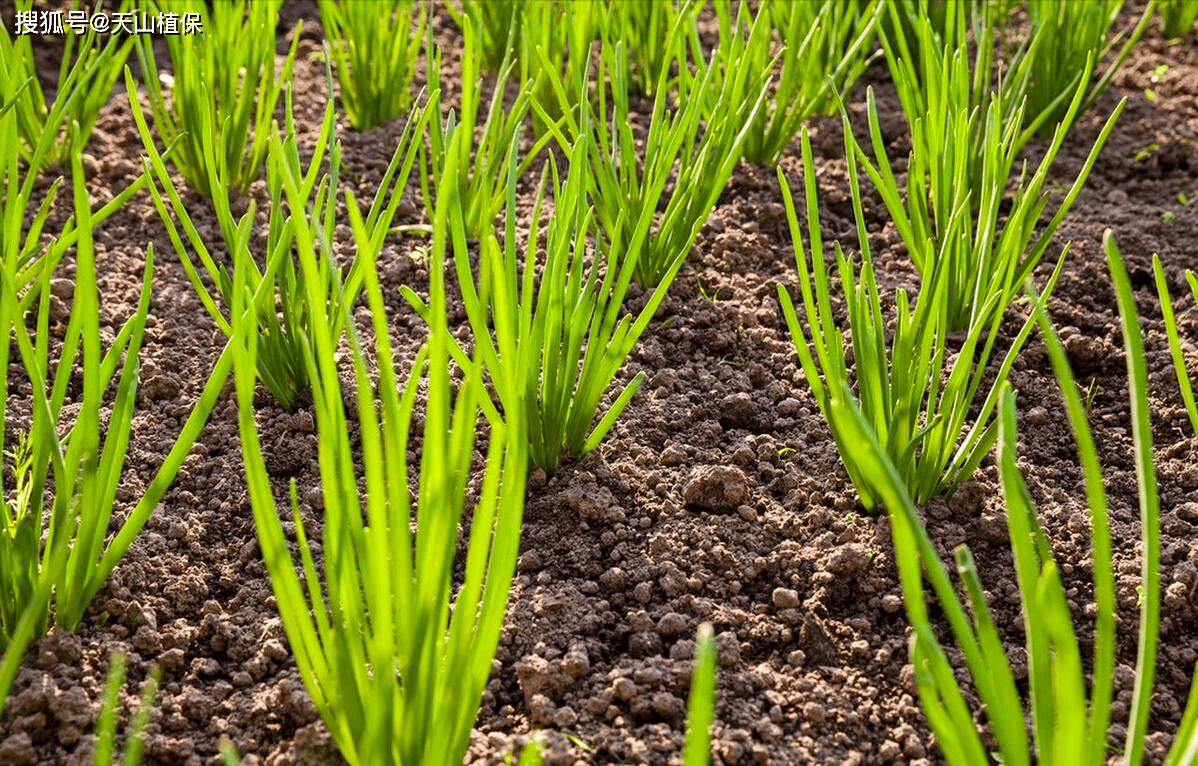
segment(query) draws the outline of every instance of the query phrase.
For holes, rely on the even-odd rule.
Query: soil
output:
[[[549,764],[679,763],[696,628],[704,620],[715,626],[719,677],[713,753],[716,764],[928,764],[941,762],[919,708],[907,653],[908,636],[885,518],[863,514],[800,370],[775,297],[775,283],[796,284],[794,255],[773,171],[741,165],[714,211],[663,306],[629,359],[617,384],[644,369],[648,379],[599,450],[530,479],[521,554],[506,625],[469,750],[468,763],[501,763],[531,737],[543,742]],[[123,721],[152,665],[164,673],[146,743],[147,764],[212,764],[222,737],[231,740],[247,764],[333,764],[341,762],[301,683],[275,611],[246,496],[231,385],[174,484],[73,635],[53,628],[26,655],[0,727],[0,763],[16,766],[90,763],[91,729],[111,652],[129,658]],[[1198,648],[1198,444],[1180,403],[1152,280],[1151,255],[1161,254],[1188,338],[1198,333],[1182,272],[1198,266],[1198,38],[1167,42],[1155,22],[1107,92],[1067,138],[1051,178],[1067,187],[1119,97],[1129,101],[1049,255],[1073,243],[1050,307],[1088,401],[1110,497],[1120,625],[1113,744],[1120,745],[1135,677],[1139,522],[1121,335],[1100,237],[1112,227],[1131,273],[1147,345],[1153,429],[1161,498],[1163,619],[1147,761],[1159,763],[1181,717]],[[224,341],[186,279],[149,199],[141,194],[95,232],[104,328],[114,326],[134,308],[148,242],[158,253],[133,438],[116,518],[129,511],[175,438]],[[1075,450],[1040,340],[1031,340],[1010,376],[1018,391],[1020,465],[1052,543],[1087,654],[1091,597],[1088,522]],[[968,541],[1015,665],[1022,657],[1020,615],[996,471],[989,459],[953,497],[922,509],[941,554]],[[287,413],[263,398],[258,423],[276,491],[296,480],[305,523],[317,524],[321,507],[312,413],[303,406]],[[117,90],[97,125],[87,158],[94,201],[105,202],[136,175],[142,150],[123,91]],[[811,122],[824,235],[857,249],[838,118]],[[380,264],[401,359],[410,360],[423,336],[421,321],[397,296],[398,286],[428,287],[418,235],[390,240]],[[296,108],[305,131],[313,130],[326,99],[314,4],[288,3],[280,50],[296,18],[306,21],[296,72]],[[345,177],[365,197],[376,189],[401,127],[399,120],[360,135],[341,123]],[[911,284],[914,276],[879,200],[866,195],[866,216],[875,258],[888,286]],[[908,140],[884,63],[877,62],[854,91],[852,112],[859,130],[866,86],[875,87],[891,158],[906,154]],[[28,417],[29,385],[10,367],[10,439]],[[400,210],[401,223],[422,223],[424,216],[414,175]],[[209,208],[192,196],[188,208],[210,243],[220,240]],[[796,141],[780,163],[797,191],[802,179]],[[462,47],[453,25],[438,16],[437,32],[447,49]],[[457,62],[448,55],[442,82],[453,83]]]

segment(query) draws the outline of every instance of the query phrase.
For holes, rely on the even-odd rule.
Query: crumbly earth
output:
[[[717,635],[719,674],[713,753],[716,764],[929,764],[941,762],[914,693],[905,619],[885,519],[863,514],[804,379],[777,304],[775,284],[796,285],[794,253],[774,172],[741,165],[664,303],[622,371],[620,382],[644,369],[647,380],[605,442],[591,455],[530,479],[518,572],[500,645],[469,749],[468,763],[497,765],[535,737],[552,764],[678,764],[697,625],[710,621]],[[28,651],[0,726],[0,763],[20,766],[90,763],[91,730],[110,654],[129,658],[123,721],[153,665],[164,673],[145,748],[148,764],[212,764],[221,738],[231,739],[247,764],[331,764],[341,762],[302,685],[276,614],[246,496],[230,386],[172,487],[73,635],[54,629]],[[1121,742],[1134,680],[1139,525],[1121,334],[1100,240],[1112,227],[1128,264],[1146,337],[1154,440],[1162,504],[1163,619],[1148,761],[1158,763],[1177,728],[1198,650],[1198,446],[1180,402],[1151,276],[1151,254],[1163,258],[1193,364],[1198,317],[1184,291],[1183,271],[1198,265],[1198,36],[1167,43],[1154,23],[1107,93],[1067,138],[1052,176],[1059,200],[1119,97],[1129,102],[1049,255],[1073,242],[1051,310],[1086,395],[1110,494],[1120,624],[1113,744]],[[157,253],[137,415],[114,525],[131,508],[169,448],[224,342],[193,292],[148,197],[140,195],[95,232],[105,330],[133,312],[148,243]],[[1059,562],[1086,654],[1091,646],[1088,522],[1074,446],[1040,340],[1033,339],[1016,362],[1020,463]],[[922,509],[941,554],[968,541],[1011,656],[1021,664],[1020,615],[996,471],[989,459],[955,496]],[[257,423],[280,498],[289,479],[297,481],[303,519],[318,534],[320,499],[313,417],[306,405],[286,413],[263,396]],[[95,202],[108,200],[138,172],[141,147],[123,91],[116,92],[99,121],[86,160]],[[824,236],[857,249],[838,118],[811,121]],[[390,240],[380,263],[401,363],[409,362],[423,336],[421,322],[396,294],[400,285],[427,288],[421,237]],[[280,48],[297,17],[305,21],[294,88],[302,141],[310,148],[326,98],[314,3],[288,3]],[[345,178],[363,198],[374,193],[402,125],[397,121],[360,135],[341,123]],[[914,285],[914,275],[879,200],[867,192],[865,206],[871,242],[886,289]],[[862,131],[865,86],[875,87],[890,157],[905,155],[909,142],[884,63],[875,63],[853,95],[853,123]],[[28,418],[29,390],[16,365],[10,368],[10,439]],[[440,15],[436,33],[449,50],[443,80],[453,91],[460,36]],[[189,195],[189,209],[209,245],[221,241],[208,206]],[[400,208],[401,223],[424,222],[414,178]],[[55,284],[58,321],[69,306],[69,264]],[[796,144],[780,163],[797,192],[802,180]],[[1009,339],[1022,319],[1016,308],[1003,331]]]

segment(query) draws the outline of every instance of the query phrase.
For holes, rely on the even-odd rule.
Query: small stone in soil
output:
[[[799,595],[796,590],[779,587],[774,589],[772,596],[774,606],[780,609],[792,609],[798,607],[800,603]]]
[[[740,663],[740,643],[735,633],[731,631],[725,631],[715,636],[715,645],[717,657],[720,666],[726,668],[734,667]]]
[[[725,512],[736,508],[748,499],[748,483],[744,473],[738,468],[727,466],[700,466],[695,469],[683,489],[683,502],[687,505],[696,506],[710,511]]]
[[[686,618],[682,615],[675,612],[667,612],[658,622],[656,628],[658,634],[665,638],[670,638],[688,633],[688,624]]]
[[[835,549],[828,557],[825,563],[825,569],[834,574],[845,575],[859,573],[869,566],[872,555],[866,547],[857,543],[849,543]]]
[[[641,658],[661,655],[663,647],[661,637],[655,632],[641,632],[632,634],[629,639],[629,654],[633,657]]]

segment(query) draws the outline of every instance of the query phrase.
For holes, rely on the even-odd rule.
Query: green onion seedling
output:
[[[950,766],[1054,764],[1101,766],[1107,762],[1112,711],[1115,652],[1115,587],[1107,500],[1095,445],[1066,355],[1044,309],[1033,295],[1033,314],[1043,336],[1078,448],[1091,524],[1095,611],[1093,655],[1085,670],[1067,599],[1047,537],[1016,464],[1015,393],[1008,385],[1003,387],[997,457],[1018,584],[1028,659],[1027,698],[1030,716],[1025,719],[1024,702],[985,598],[972,555],[964,545],[953,554],[969,610],[962,601],[898,474],[844,387],[833,402],[833,414],[887,508],[907,615],[914,635],[910,650],[920,702],[941,751]],[[1126,350],[1133,443],[1140,504],[1142,565],[1139,636],[1134,683],[1120,763],[1137,765],[1143,762],[1155,670],[1160,614],[1160,531],[1159,504],[1153,468],[1145,357],[1129,279],[1110,230],[1103,238],[1117,298]],[[930,619],[923,588],[927,578],[982,706],[997,751],[992,762],[947,656]],[[1169,766],[1189,765],[1198,754],[1198,675],[1165,763]]]
[[[1104,125],[1074,181],[1048,222],[1042,223],[1049,202],[1048,173],[1086,96],[1083,84],[1058,95],[1066,107],[1064,117],[1053,121],[1052,140],[1030,176],[1026,164],[1016,167],[1022,147],[1053,113],[1048,107],[1039,110],[1030,127],[1023,127],[1027,113],[1023,105],[1031,71],[1025,62],[1006,74],[995,91],[989,85],[993,38],[989,11],[974,19],[987,43],[975,48],[963,15],[949,9],[952,35],[942,44],[927,20],[917,23],[923,73],[914,71],[903,37],[887,43],[887,57],[912,134],[904,195],[888,157],[872,89],[866,94],[872,161],[854,138],[849,151],[864,165],[925,285],[944,279],[947,283],[948,329],[964,331],[1002,316],[1050,245],[1052,236],[1073,204],[1127,100],[1121,101]],[[1029,43],[1033,52],[1043,45],[1043,32]],[[938,56],[927,55],[942,45]]]
[[[311,385],[324,504],[321,571],[317,573],[292,482],[290,496],[299,559],[290,552],[264,463],[254,415],[259,305],[247,297],[248,264],[239,261],[234,276],[233,307],[239,428],[255,526],[285,631],[307,690],[343,757],[351,764],[452,766],[462,762],[499,639],[518,551],[527,465],[527,437],[522,416],[490,422],[480,485],[471,482],[480,404],[485,398],[481,362],[474,360],[463,369],[465,382],[451,392],[451,346],[444,285],[444,262],[451,211],[458,212],[455,155],[451,155],[438,190],[430,268],[429,339],[418,355],[406,383],[398,382],[381,287],[373,262],[362,264],[361,277],[369,311],[377,384],[369,372],[365,346],[344,302],[328,303],[323,262],[331,256],[331,243],[315,237],[307,226],[294,227],[299,285],[312,310],[311,343],[304,346],[304,362]],[[290,207],[302,210],[305,197],[297,179],[284,175],[283,186]],[[463,513],[473,508],[463,567],[455,572]],[[337,351],[343,346],[353,379],[347,412]],[[368,248],[368,231],[350,206],[351,227],[359,249]],[[409,443],[420,444],[419,475],[409,473]],[[413,429],[418,387],[424,389],[422,429]]]
[[[1097,0],[1079,3],[1054,0],[1028,0],[1027,8],[1032,38],[1043,41],[1028,56],[1030,60],[1030,77],[1025,118],[1029,125],[1034,116],[1046,111],[1051,115],[1035,132],[1042,138],[1051,137],[1055,124],[1067,119],[1068,104],[1058,97],[1079,87],[1085,92],[1077,115],[1088,110],[1109,86],[1113,78],[1145,31],[1154,13],[1156,0],[1147,2],[1138,22],[1130,34],[1113,34],[1112,29],[1124,6],[1124,0]],[[1115,50],[1114,58],[1096,81],[1091,82],[1091,70]]]
[[[436,204],[433,193],[449,166],[449,153],[457,152],[454,162],[459,197],[465,213],[466,232],[472,238],[481,238],[492,229],[503,206],[511,156],[517,151],[523,123],[530,107],[531,83],[524,83],[511,106],[504,107],[504,95],[514,67],[514,59],[507,57],[500,69],[488,109],[482,123],[482,139],[475,143],[483,83],[478,63],[480,41],[472,16],[462,18],[465,51],[462,57],[460,112],[449,111],[442,122],[439,98],[433,97],[433,116],[429,128],[428,150],[420,140],[421,188],[429,220],[433,217]],[[429,88],[436,94],[440,93],[440,52],[432,42],[431,33],[427,45],[428,54]],[[553,137],[553,133],[545,133],[534,145],[514,171],[520,178],[539,153]],[[455,141],[454,136],[460,131],[468,140]]]
[[[18,130],[18,140],[6,146],[15,147],[23,161],[37,172],[49,165],[68,165],[71,154],[82,152],[85,148],[101,109],[105,105],[120,74],[133,44],[133,36],[110,35],[102,45],[96,31],[90,25],[85,33],[80,34],[68,27],[63,36],[64,48],[59,64],[53,102],[48,103],[37,77],[31,34],[11,36],[7,26],[0,26],[0,104],[14,98]],[[16,15],[32,12],[32,0],[17,0]],[[79,11],[80,0],[72,0],[70,10]],[[126,0],[119,7],[128,11],[133,5]]]
[[[1194,30],[1196,21],[1198,21],[1198,0],[1158,0],[1157,5],[1161,19],[1162,32],[1165,38],[1171,40],[1182,38]]]
[[[506,195],[507,203],[503,243],[490,233],[481,241],[477,271],[473,270],[461,214],[448,219],[454,246],[454,265],[476,348],[497,393],[495,415],[526,417],[531,464],[544,469],[553,468],[566,453],[580,457],[598,446],[641,384],[645,374],[637,373],[601,416],[600,408],[614,379],[662,301],[681,261],[662,279],[638,315],[623,314],[623,304],[647,235],[648,219],[644,217],[627,249],[608,248],[590,252],[595,226],[586,190],[592,187],[589,109],[584,108],[580,137],[570,152],[569,172],[563,184],[552,157],[542,176],[534,206],[529,241],[520,246],[516,232],[515,152],[509,152]],[[537,264],[546,187],[552,194],[554,215],[549,219],[542,264]],[[403,295],[422,316],[428,317],[428,306],[409,288],[402,288]],[[464,350],[451,348],[460,365],[468,364]],[[454,142],[466,142],[468,134],[457,134]]]
[[[141,497],[112,536],[109,531],[130,440],[138,376],[138,360],[150,304],[150,287],[154,260],[152,248],[147,249],[145,270],[136,311],[119,329],[106,351],[102,349],[92,219],[80,156],[72,156],[71,166],[77,236],[73,297],[63,339],[54,358],[51,347],[49,271],[42,272],[33,316],[21,310],[15,270],[8,262],[0,270],[0,327],[8,341],[0,344],[0,368],[9,369],[11,343],[32,391],[32,423],[22,443],[3,451],[15,454],[16,481],[11,494],[0,471],[0,558],[4,559],[0,572],[0,701],[4,697],[26,645],[47,628],[50,617],[65,630],[75,630],[85,611],[169,487],[203,427],[227,379],[232,362],[231,353],[223,353],[169,453]],[[73,376],[82,380],[74,421],[63,421],[63,408]],[[0,447],[4,447],[4,403],[8,388],[7,379],[0,379]]]
[[[257,357],[260,378],[280,405],[289,410],[308,383],[303,365],[304,345],[310,342],[308,328],[314,308],[305,301],[291,253],[297,228],[308,228],[310,237],[332,242],[339,181],[340,145],[335,136],[335,118],[332,100],[327,103],[314,153],[305,170],[300,158],[289,88],[285,102],[285,128],[272,125],[268,156],[267,186],[270,200],[265,252],[255,253],[257,209],[253,202],[239,219],[234,216],[224,190],[212,199],[232,267],[246,266],[247,288],[263,302],[257,313],[263,342]],[[234,288],[229,267],[218,261],[195,227],[150,136],[149,127],[135,97],[131,96],[130,106],[148,155],[143,163],[154,180],[150,185],[154,204],[191,283],[204,306],[223,333],[231,335],[230,310]],[[338,295],[331,274],[337,267],[330,261],[324,264],[326,302],[341,301],[352,305],[361,289],[361,270],[374,261],[392,227],[402,191],[416,159],[421,137],[430,116],[435,98],[410,114],[394,153],[363,222],[368,234],[359,244],[369,246],[358,251]],[[205,160],[213,169],[211,179],[218,189],[227,190],[226,167],[207,140]],[[291,179],[303,195],[303,203],[294,207],[284,194],[285,179]],[[216,128],[209,114],[197,127],[206,135]],[[346,193],[346,204],[362,217],[354,195]],[[205,278],[217,287],[215,296],[208,288]],[[260,269],[254,256],[259,254],[266,265]],[[134,94],[132,76],[126,72],[127,83]],[[327,155],[329,170],[320,173]]]
[[[1153,258],[1154,277],[1171,355],[1184,406],[1194,433],[1198,436],[1198,407],[1195,402],[1191,377],[1186,366],[1181,336],[1162,262],[1159,256],[1154,253]],[[1186,269],[1184,278],[1196,303],[1198,303],[1198,279],[1193,271]]]
[[[126,671],[126,660],[121,654],[113,654],[111,658],[100,709],[95,728],[95,744],[92,757],[92,766],[112,766],[116,741],[117,713],[119,702],[120,690],[124,683]],[[131,718],[121,760],[122,766],[138,766],[141,762],[146,729],[161,680],[161,668],[155,667],[146,679],[138,708]]]
[[[957,0],[953,2],[942,0],[890,0],[880,22],[879,35],[882,39],[884,49],[890,55],[901,55],[909,60],[912,70],[921,74],[926,71],[924,57],[938,57],[948,42],[955,36],[958,20],[963,19],[993,33],[995,27],[1003,30],[1013,9],[1022,5],[1022,0]],[[979,43],[979,55],[984,59],[988,54],[992,38],[987,38],[983,31],[975,35]],[[925,42],[921,29],[926,25],[931,33],[930,45]],[[855,0],[862,6],[866,0]],[[983,76],[988,80],[989,72]]]
[[[679,16],[693,16],[701,7],[692,0],[679,4],[672,0],[661,2],[609,2],[604,17],[605,28],[600,34],[611,44],[618,44],[628,57],[627,87],[631,93],[652,98],[660,87],[671,89],[681,75],[681,69],[676,77],[671,71],[676,66],[685,68],[687,57],[686,41],[670,34],[670,30],[679,24]],[[687,28],[694,23],[689,18],[682,22]]]
[[[775,36],[783,45],[778,76],[770,97],[754,118],[742,149],[744,160],[773,167],[798,131],[799,127],[809,116],[834,113],[839,95],[848,91],[869,62],[869,47],[885,6],[880,2],[857,3],[852,0],[835,0],[820,3],[783,0],[766,0],[757,12],[767,19],[772,35],[751,36],[742,61],[721,61],[717,55],[716,66],[729,73],[732,67],[746,66],[768,78],[774,56]],[[715,5],[721,36],[720,54],[734,49],[727,42],[727,36],[741,34],[740,25],[733,22],[730,0],[719,0]]]
[[[532,96],[544,109],[532,112],[535,133],[542,137],[569,114],[576,121],[581,102],[587,94],[585,74],[591,66],[592,43],[599,35],[606,20],[605,4],[599,0],[573,0],[567,3],[556,0],[525,0],[517,58],[522,82],[532,82]],[[657,3],[633,3],[630,5],[657,5]]]
[[[710,763],[711,727],[714,719],[716,654],[712,625],[705,623],[699,627],[696,639],[695,660],[688,703],[686,734],[683,753],[683,766],[706,766]]]
[[[847,328],[836,320],[831,298],[834,288],[825,263],[820,227],[814,164],[805,128],[801,135],[807,211],[807,250],[790,191],[780,170],[778,174],[795,251],[805,330],[787,290],[779,284],[778,296],[807,381],[832,431],[843,465],[867,510],[875,509],[881,500],[845,433],[841,432],[832,406],[851,383],[856,383],[853,400],[917,504],[951,492],[978,467],[997,435],[994,417],[1002,384],[1033,325],[1026,321],[1001,358],[995,354],[1002,314],[992,309],[1000,296],[988,295],[984,321],[973,322],[962,336],[949,323],[951,301],[947,270],[937,270],[934,281],[923,280],[913,300],[903,289],[896,294],[894,331],[888,329],[869,247],[855,160],[847,165],[861,256],[860,271],[836,242],[833,259],[847,311]],[[1044,291],[1050,293],[1063,265],[1066,248]],[[846,154],[852,158],[852,137],[846,126]],[[850,379],[846,348],[851,349],[854,374]],[[978,408],[976,399],[980,390],[989,390]],[[991,359],[1000,359],[997,371],[987,368]]]
[[[276,23],[282,0],[227,0],[210,5],[199,0],[145,0],[153,13],[199,13],[203,34],[165,36],[173,70],[169,76],[158,73],[150,35],[137,36],[136,50],[149,98],[151,116],[159,139],[167,146],[175,145],[170,157],[188,186],[210,200],[219,195],[239,195],[262,173],[271,137],[271,122],[284,87],[289,83],[300,36],[298,27],[293,33],[291,46],[281,68],[276,66]]]
[[[0,79],[0,187],[5,191],[0,197],[0,264],[13,278],[19,314],[29,311],[38,299],[43,275],[53,272],[68,250],[76,244],[80,234],[74,217],[68,218],[55,237],[47,236],[46,223],[62,182],[62,177],[53,179],[39,204],[33,203],[38,194],[39,173],[35,171],[52,163],[59,131],[51,127],[71,118],[66,98],[58,98],[50,108],[44,121],[35,130],[36,140],[31,144],[22,139],[23,121],[20,111],[21,100],[37,82],[31,75],[23,81]],[[101,224],[145,186],[147,178],[143,173],[109,202],[91,214],[92,226]],[[71,122],[62,129],[69,135],[84,135],[78,123]]]
[[[465,49],[471,58],[476,58],[478,69],[494,73],[500,73],[509,61],[514,61],[519,49],[524,13],[532,3],[527,0],[463,0],[460,12],[453,4],[446,3],[446,8],[454,22],[463,33],[478,34],[477,47],[469,46]],[[463,71],[463,84],[467,80]],[[464,56],[462,64],[467,65]]]
[[[328,46],[327,51],[334,64],[342,109],[354,129],[364,131],[380,126],[385,122],[408,112],[411,101],[410,90],[424,35],[427,15],[426,3],[419,0],[319,0],[318,7]]]
[[[605,29],[595,83],[610,81],[610,87],[597,87],[597,106],[586,122],[596,134],[590,139],[593,173],[590,197],[602,230],[602,249],[639,251],[632,279],[645,290],[655,289],[666,277],[676,274],[736,166],[753,120],[763,106],[769,88],[769,62],[760,69],[746,51],[770,33],[764,17],[757,17],[748,40],[737,34],[729,37],[726,51],[713,53],[710,64],[692,52],[698,72],[692,75],[687,66],[680,66],[677,108],[668,107],[667,68],[660,70],[646,137],[641,145],[633,134],[628,96],[629,62],[621,43],[611,40],[612,29]],[[700,47],[692,13],[679,13],[670,29],[667,49],[677,49],[690,39],[693,51]],[[567,115],[561,130],[550,131],[567,151],[578,140],[581,123]],[[553,120],[535,99],[532,106],[547,124]],[[631,246],[638,238],[648,236],[642,248]],[[666,182],[673,181],[673,191],[665,197]],[[737,20],[744,20],[743,5]],[[547,76],[557,76],[547,67]],[[563,90],[558,81],[553,90]],[[655,214],[664,206],[659,220]],[[592,107],[583,101],[584,111]]]

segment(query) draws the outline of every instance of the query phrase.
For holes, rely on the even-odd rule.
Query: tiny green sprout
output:
[[[782,447],[777,450],[777,456],[780,458],[784,458],[795,452],[795,449],[790,447]]]
[[[1097,389],[1097,379],[1093,377],[1086,391],[1085,402],[1085,408],[1087,412],[1091,411],[1094,399]]]
[[[516,759],[515,750],[514,748],[505,755],[503,761],[504,766],[539,766],[543,763],[540,754],[540,747],[536,739],[532,739],[524,747],[518,760]],[[594,750],[589,750],[589,752],[594,752]],[[565,735],[569,738],[569,734]]]
[[[580,737],[581,736],[573,732],[562,732],[563,736],[565,736],[567,740],[587,753],[592,754],[596,753],[596,750]]]
[[[716,288],[709,292],[699,278],[696,278],[696,283],[702,297],[708,302],[714,304],[718,297],[719,290]]]
[[[1166,210],[1161,213],[1161,219],[1163,223],[1167,224],[1171,224],[1176,222],[1177,216],[1171,211]]]
[[[1159,145],[1156,142],[1149,144],[1137,152],[1133,157],[1133,163],[1137,164],[1146,160],[1159,149]]]
[[[273,617],[267,619],[264,623],[259,638],[260,643],[269,637],[279,635],[283,628],[281,619],[277,617]]]
[[[241,762],[237,754],[236,748],[230,740],[222,736],[218,749],[222,766],[241,766]]]
[[[1187,207],[1193,203],[1185,193],[1179,192],[1176,198],[1179,204]]]
[[[1168,69],[1168,65],[1163,64],[1156,67],[1151,71],[1150,78],[1150,82],[1154,85],[1159,83],[1162,77]],[[1150,87],[1145,89],[1144,93],[1146,98],[1150,101],[1155,101],[1156,97],[1156,93],[1154,89]]]

